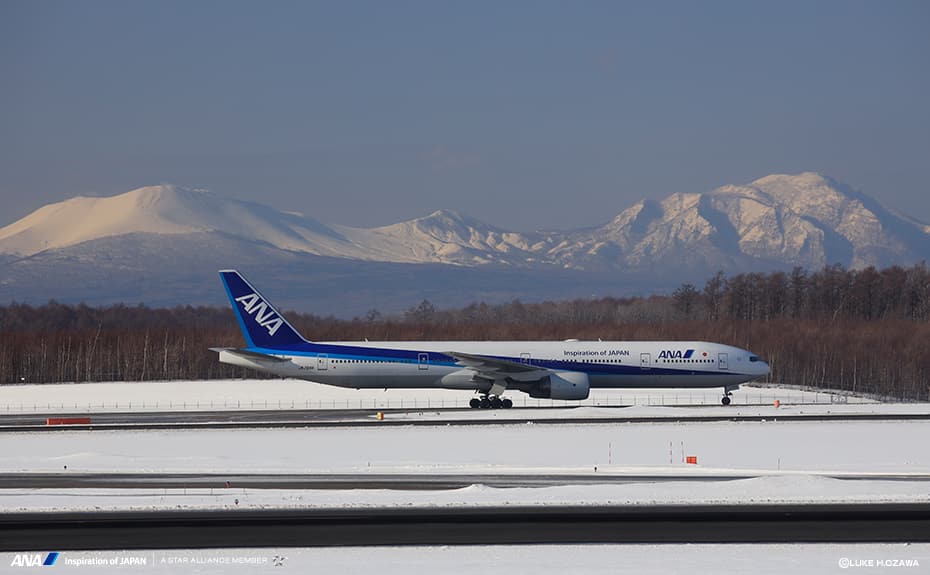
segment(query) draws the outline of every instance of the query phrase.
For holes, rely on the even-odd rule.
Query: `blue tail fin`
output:
[[[308,343],[261,294],[236,270],[223,270],[219,273],[240,326],[248,347],[271,348],[286,347]]]

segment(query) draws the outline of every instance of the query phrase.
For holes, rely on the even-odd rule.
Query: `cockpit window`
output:
[[[749,357],[749,361],[752,362],[758,362],[762,361],[760,357],[754,355]]]

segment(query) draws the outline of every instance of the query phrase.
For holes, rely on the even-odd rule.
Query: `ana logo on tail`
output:
[[[272,308],[255,293],[251,294],[235,298],[235,301],[241,303],[245,312],[250,315],[254,315],[257,323],[262,327],[266,329],[272,337],[285,321],[278,316]]]

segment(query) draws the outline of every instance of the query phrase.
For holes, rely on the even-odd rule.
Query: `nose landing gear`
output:
[[[513,404],[511,400],[507,398],[501,398],[497,396],[482,395],[481,398],[472,398],[469,403],[470,407],[474,409],[497,409],[501,408],[506,409],[512,408]]]
[[[726,386],[724,389],[724,395],[721,401],[722,405],[727,406],[731,404],[732,389],[737,389],[738,387],[731,388]]]

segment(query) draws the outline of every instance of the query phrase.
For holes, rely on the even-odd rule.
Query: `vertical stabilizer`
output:
[[[219,273],[247,344],[251,348],[286,348],[307,342],[262,295],[236,270],[223,270]]]

